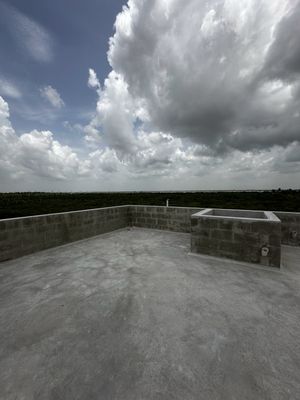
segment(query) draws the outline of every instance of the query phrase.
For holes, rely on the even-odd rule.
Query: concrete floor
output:
[[[0,269],[0,398],[7,400],[51,399],[56,400],[101,400],[188,399],[253,400],[300,399],[300,248],[283,247],[284,270],[276,271],[247,266],[232,262],[189,254],[190,235],[142,229],[127,229],[2,263]]]

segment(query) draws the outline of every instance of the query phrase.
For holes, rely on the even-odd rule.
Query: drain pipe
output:
[[[166,199],[166,207],[169,207],[169,199]]]

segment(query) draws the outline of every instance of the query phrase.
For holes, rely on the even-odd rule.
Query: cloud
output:
[[[68,146],[61,145],[58,141],[54,140],[52,132],[48,131],[39,131],[35,130],[28,133],[22,134],[19,139],[19,146],[18,161],[22,167],[31,171],[40,176],[58,179],[66,179],[75,174],[80,173],[79,167],[80,167],[78,158],[74,151]]]
[[[9,109],[8,105],[0,95],[0,146],[1,150],[0,159],[0,169],[5,170],[7,174],[13,178],[19,178],[23,176],[30,180],[30,176],[59,180],[64,180],[84,175],[85,171],[85,162],[80,160],[75,152],[68,146],[63,145],[54,139],[52,131],[40,131],[34,130],[28,133],[17,136],[9,120]]]
[[[10,126],[9,116],[10,116],[9,110],[9,106],[8,105],[3,98],[3,97],[0,96],[0,126],[2,127],[6,127]]]
[[[299,46],[298,42],[300,1],[290,0],[275,0],[271,2],[256,0],[212,0],[208,2],[171,0],[130,0],[116,18],[114,34],[109,43],[108,59],[112,70],[101,85],[94,69],[89,69],[87,86],[96,91],[98,97],[95,112],[86,126],[77,127],[85,136],[85,146],[78,152],[56,140],[53,133],[46,131],[34,131],[17,136],[10,124],[6,106],[2,104],[2,147],[12,149],[2,156],[1,165],[16,174],[23,173],[71,182],[82,190],[83,181],[89,181],[92,189],[95,182],[107,183],[107,188],[124,189],[255,188],[266,188],[282,186],[300,186],[297,178],[300,168],[300,105]],[[63,107],[63,103],[58,93],[50,85],[41,92],[55,108]],[[73,130],[73,124],[69,122],[64,126]],[[53,103],[53,90],[57,95]]]
[[[110,64],[128,92],[129,104],[141,105],[145,116],[148,130],[165,132],[209,147],[218,154],[236,149],[243,151],[287,144],[297,139],[300,120],[295,114],[299,106],[298,80],[288,81],[278,72],[283,70],[295,75],[298,67],[298,52],[299,8],[298,3],[287,0],[270,2],[263,2],[256,0],[218,0],[200,3],[196,0],[183,3],[177,0],[148,2],[140,0],[130,0],[117,17],[115,25],[116,31],[110,42],[108,57]],[[265,73],[271,63],[277,74]],[[132,114],[131,126],[135,127],[136,115]],[[104,130],[105,121],[101,121]]]
[[[84,128],[81,124],[77,123],[73,124],[66,120],[67,121],[63,121],[63,125],[68,131],[76,133],[80,133],[84,132]]]
[[[297,80],[299,78],[300,70],[300,41],[298,40],[300,36],[300,2],[296,1],[294,6],[290,8],[289,12],[284,16],[276,28],[274,39],[268,52],[264,68],[264,72],[267,78],[291,81]]]
[[[119,172],[123,167],[123,166],[116,153],[115,150],[106,148],[104,149],[99,149],[95,151],[90,153],[89,156],[88,164],[90,168],[93,172],[96,177],[103,172],[106,173],[112,173]]]
[[[0,78],[0,95],[10,97],[16,99],[18,99],[22,97],[22,93],[21,92],[17,87],[16,85],[15,85],[10,81],[6,79],[2,78]]]
[[[101,89],[101,86],[96,73],[91,67],[89,70],[88,85],[88,87],[96,89]]]
[[[89,86],[97,90],[99,97],[94,117],[84,129],[87,142],[99,148],[107,148],[114,153],[124,168],[133,176],[178,178],[188,173],[203,178],[205,174],[212,177],[220,184],[216,174],[231,182],[233,177],[242,184],[246,175],[253,188],[253,176],[259,182],[269,183],[279,178],[280,171],[294,173],[300,167],[296,159],[300,137],[300,87],[298,57],[299,48],[298,40],[300,3],[289,0],[269,2],[262,2],[258,0],[213,0],[201,3],[197,0],[182,3],[178,0],[158,1],[130,0],[116,18],[114,35],[109,42],[108,60],[112,68],[101,89],[99,81],[94,71],[89,70]]]
[[[108,146],[117,150],[121,154],[134,153],[136,140],[134,133],[135,109],[135,105],[132,101],[128,89],[127,84],[122,77],[113,71],[109,75],[105,81],[103,90],[99,92],[99,99],[97,103],[96,115],[85,129],[88,141],[96,142],[100,143],[104,146]]]
[[[63,107],[64,105],[64,103],[60,95],[57,90],[49,85],[50,86],[46,86],[40,89],[41,96],[51,104],[54,108],[58,108],[59,109]]]
[[[200,161],[195,154],[195,147],[186,147],[180,138],[175,138],[171,135],[160,132],[147,132],[140,130],[137,136],[138,149],[131,159],[131,165],[128,166],[132,173],[153,176],[178,176],[184,170],[188,170],[195,160]]]
[[[0,5],[3,12],[3,22],[12,35],[20,46],[24,48],[31,57],[37,61],[42,62],[50,62],[53,58],[53,40],[49,32],[40,24],[31,18],[30,18],[12,6],[1,3]]]
[[[147,132],[139,129],[136,135],[136,152],[122,153],[109,146],[99,147],[91,151],[84,149],[79,152],[57,140],[52,132],[35,130],[18,136],[11,125],[8,105],[0,95],[0,164],[1,190],[8,190],[56,190],[96,190],[101,184],[101,190],[159,190],[190,189],[194,188],[203,189],[214,188],[218,189],[233,188],[253,188],[253,181],[256,188],[292,186],[297,184],[300,165],[300,144],[297,140],[286,147],[276,146],[271,149],[255,151],[243,151],[235,150],[228,154],[217,155],[204,145],[187,143],[183,139],[161,132]],[[283,173],[286,177],[283,185],[281,181]]]
[[[300,142],[293,142],[286,148],[282,155],[284,160],[289,163],[300,163]]]

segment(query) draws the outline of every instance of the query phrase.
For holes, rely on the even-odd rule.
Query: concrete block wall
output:
[[[148,206],[133,205],[95,209],[28,217],[0,220],[0,261],[11,259],[48,248],[97,235],[128,226],[132,226],[190,233],[191,229],[191,215],[204,209],[203,208]],[[282,244],[300,246],[300,213],[274,212],[282,222]],[[245,236],[245,241],[250,240]],[[298,233],[294,237],[294,232]]]
[[[0,220],[0,261],[8,260],[45,249],[104,233],[128,226],[130,223],[128,217],[128,206],[121,206],[119,207],[113,207],[78,211],[29,217]]]
[[[281,240],[282,244],[293,246],[300,246],[300,213],[283,212],[279,212],[275,211],[274,213],[281,221]]]
[[[265,220],[224,218],[220,217],[200,216],[192,215],[191,236],[191,252],[198,253],[219,257],[223,257],[245,262],[261,264],[268,266],[280,268],[281,250],[281,224],[279,220],[275,221]],[[264,257],[260,254],[262,246],[269,248],[269,255]]]
[[[175,207],[155,206],[132,205],[129,210],[131,225],[132,226],[155,229],[167,230],[171,231],[191,233],[191,215],[197,212],[202,210],[202,208]]]

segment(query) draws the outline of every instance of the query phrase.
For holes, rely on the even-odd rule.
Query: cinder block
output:
[[[209,252],[216,256],[231,258],[242,261],[274,265],[280,265],[280,249],[281,223],[271,212],[253,212],[249,210],[226,210],[208,209],[195,214],[191,217],[192,251],[207,254]],[[261,250],[262,246],[272,247],[272,252],[267,256],[262,256]],[[193,220],[197,219],[197,223]]]
[[[233,232],[229,230],[215,229],[211,229],[210,232],[210,236],[214,241],[214,239],[219,240],[232,241],[233,239]],[[206,232],[206,230],[203,231]]]
[[[223,232],[234,228],[234,235],[232,241],[240,243],[244,246],[247,239],[247,250],[243,250],[242,254],[253,254],[252,245],[255,241],[256,223],[242,224],[238,221],[231,222],[227,221],[214,223],[208,222],[200,223],[191,216],[195,213],[204,210],[196,208],[152,206],[129,206],[110,207],[102,209],[77,211],[66,213],[11,219],[0,222],[0,243],[8,248],[0,254],[0,260],[7,258],[12,258],[48,247],[91,236],[127,226],[137,226],[183,232],[192,232],[192,236],[200,230],[204,231],[199,236],[205,239],[211,235],[217,237],[221,240],[229,241],[231,233]],[[281,238],[285,244],[300,245],[300,213],[278,213],[283,222],[281,231],[268,226],[262,229],[263,234],[260,238],[260,243],[268,242],[268,245],[277,248]],[[213,246],[201,242],[202,247],[208,251],[219,250],[221,245]],[[23,247],[19,246],[24,236],[30,240],[23,240]],[[294,231],[299,231],[298,237],[293,237]],[[249,232],[253,232],[253,236],[248,236]],[[269,265],[276,263],[271,260]],[[274,250],[274,255],[279,252]],[[241,234],[240,238],[236,235]],[[229,251],[227,247],[227,256]]]

